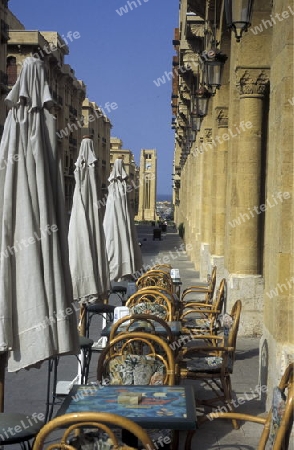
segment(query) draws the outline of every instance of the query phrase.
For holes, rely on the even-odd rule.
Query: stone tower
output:
[[[139,195],[139,206],[138,215],[136,216],[136,220],[149,220],[153,221],[156,220],[156,187],[157,165],[157,155],[155,149],[142,149],[140,157],[140,172]]]

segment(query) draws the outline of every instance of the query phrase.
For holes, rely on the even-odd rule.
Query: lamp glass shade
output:
[[[221,84],[221,77],[223,69],[224,63],[223,61],[206,61],[205,64],[205,75],[204,80],[205,78],[205,84],[210,87],[219,88]]]
[[[208,107],[208,103],[210,95],[207,90],[203,91],[203,92],[199,90],[199,93],[196,92],[194,100],[194,108],[193,113],[195,113],[200,117],[207,115]]]
[[[246,31],[251,24],[251,19],[253,3],[253,0],[225,0],[225,4],[226,20],[228,27],[233,29],[235,33],[237,41],[240,41],[243,32]]]
[[[193,132],[197,132],[200,131],[201,123],[201,118],[194,113],[191,113],[191,128]]]

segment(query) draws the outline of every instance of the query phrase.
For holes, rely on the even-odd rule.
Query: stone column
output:
[[[211,200],[212,185],[214,181],[212,178],[212,161],[213,151],[212,128],[204,128],[204,141],[201,149],[202,153],[201,157],[203,160],[203,172],[202,195],[201,225],[201,231],[200,270],[200,279],[206,279],[209,272],[210,274],[210,246],[211,240],[212,198]]]
[[[212,198],[212,240],[211,253],[215,256],[224,256],[225,223],[226,207],[226,196],[227,174],[228,141],[230,137],[228,133],[228,107],[216,107],[216,114],[218,134],[216,138],[217,142],[217,147],[214,153],[215,155],[214,174]]]
[[[225,277],[224,264],[225,234],[226,212],[226,193],[228,174],[227,162],[228,154],[228,142],[230,137],[228,131],[228,107],[215,107],[215,122],[216,134],[214,140],[216,144],[213,149],[213,159],[212,163],[213,169],[213,173],[212,190],[211,194],[212,198],[212,226],[210,251],[211,255],[211,266],[217,266],[217,286],[221,279]]]
[[[228,132],[231,137],[229,144],[229,155],[230,173],[227,191],[227,205],[225,259],[225,267],[228,272],[227,276],[228,294],[228,311],[237,299],[242,299],[243,306],[240,327],[240,334],[261,334],[263,303],[263,278],[261,273],[262,250],[261,252],[263,226],[262,217],[264,180],[261,176],[262,172],[261,162],[265,152],[266,134],[263,112],[264,108],[264,99],[267,91],[268,79],[267,75],[260,69],[240,70],[237,71],[240,96],[238,120],[230,121]]]
[[[261,177],[261,165],[263,122],[263,100],[267,89],[268,79],[267,75],[259,69],[244,70],[240,69],[238,86],[240,91],[240,123],[235,123],[230,127],[231,143],[231,181],[228,194],[229,205],[228,210],[226,257],[226,266],[230,273],[241,274],[261,274],[261,254],[260,250],[261,236],[261,213],[260,209],[261,199],[261,189],[263,181]]]

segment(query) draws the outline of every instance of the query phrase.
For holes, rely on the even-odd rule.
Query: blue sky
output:
[[[102,107],[108,102],[116,102],[118,106],[117,110],[112,110],[108,115],[113,125],[111,135],[123,139],[123,148],[128,148],[134,153],[137,164],[139,164],[140,149],[145,148],[157,148],[158,174],[157,194],[172,194],[172,169],[174,142],[174,134],[171,128],[171,81],[167,81],[158,88],[153,81],[172,70],[172,58],[175,54],[172,44],[174,28],[178,26],[178,0],[82,0],[52,0],[48,1],[32,0],[9,0],[9,7],[28,30],[55,31],[66,37],[69,31],[79,32],[80,38],[69,41],[70,54],[66,58],[66,62],[70,64],[75,71],[76,78],[83,80],[87,87],[87,96]]]

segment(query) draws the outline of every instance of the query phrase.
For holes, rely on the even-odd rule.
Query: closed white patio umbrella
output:
[[[102,212],[100,208],[99,200],[101,196],[97,171],[97,159],[95,153],[92,139],[88,138],[84,138],[81,143],[79,154],[76,164],[76,168],[74,173],[76,182],[73,199],[73,205],[70,220],[68,237],[71,274],[72,277],[74,298],[80,302],[90,303],[104,300],[108,298],[110,289],[109,270],[106,249]]]
[[[113,169],[108,180],[109,184],[105,215],[103,224],[106,238],[106,243],[110,272],[110,277],[111,281],[118,281],[124,278],[130,277],[142,267],[142,261],[141,250],[138,242],[137,233],[135,227],[133,215],[127,193],[127,180],[128,176],[124,167],[123,160],[119,158],[114,163]]]
[[[69,266],[67,231],[63,184],[63,173],[56,145],[55,117],[47,110],[53,105],[46,78],[44,63],[36,58],[30,57],[24,60],[22,70],[16,84],[6,98],[6,103],[10,109],[5,124],[0,149],[0,324],[0,352],[8,352],[8,371],[15,371],[32,366],[46,359],[56,355],[79,353],[79,340],[75,310],[72,304],[72,287]]]

